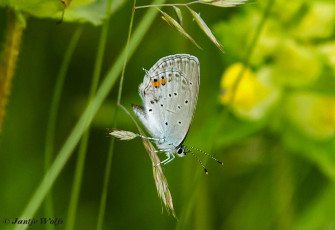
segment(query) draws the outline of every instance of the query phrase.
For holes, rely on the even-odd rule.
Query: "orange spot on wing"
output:
[[[161,82],[162,85],[165,85],[166,84],[166,80],[164,79],[162,79]]]
[[[160,84],[160,82],[158,81],[154,81],[153,79],[152,84],[155,88],[158,88]]]
[[[172,80],[172,78],[170,78],[169,77],[168,82],[171,82]]]

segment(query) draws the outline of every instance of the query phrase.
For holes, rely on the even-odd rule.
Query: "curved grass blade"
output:
[[[175,27],[178,31],[188,39],[195,45],[200,49],[202,49],[195,41],[183,28],[178,22],[166,13],[159,9],[158,9],[163,15],[163,19],[170,25]]]
[[[161,199],[166,207],[168,208],[167,211],[171,211],[172,215],[177,219],[174,209],[172,197],[171,193],[169,189],[167,180],[165,176],[161,167],[160,160],[157,154],[156,155],[156,150],[155,148],[149,140],[145,138],[142,138],[143,143],[151,161],[152,161],[153,174],[158,194]],[[143,130],[139,130],[142,136],[146,135],[141,131]]]
[[[199,14],[192,10],[191,8],[187,7],[193,16],[198,25],[204,32],[215,45],[219,48],[221,52],[224,52],[223,49],[222,45],[219,43],[213,34],[210,29],[206,24],[202,18],[201,18]]]
[[[245,4],[245,2],[248,0],[200,0],[199,3],[202,3],[214,6],[223,7],[234,7],[238,5]]]
[[[180,24],[182,24],[182,19],[183,19],[181,11],[178,7],[174,6],[173,7],[174,9],[178,18]]]

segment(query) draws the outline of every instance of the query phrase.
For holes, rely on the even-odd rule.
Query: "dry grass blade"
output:
[[[131,140],[137,137],[138,135],[132,132],[123,130],[112,130],[112,131],[108,133],[110,135],[121,140]]]
[[[160,164],[160,160],[157,155],[156,153],[156,149],[155,148],[148,139],[144,138],[145,137],[146,137],[144,133],[135,120],[128,111],[123,105],[119,105],[128,115],[132,120],[137,128],[140,134],[143,138],[142,139],[144,146],[152,163],[154,180],[155,180],[156,188],[159,196],[167,208],[168,212],[171,211],[172,215],[177,219],[174,209],[172,197],[171,193],[168,186],[167,180],[164,174]]]
[[[183,20],[182,15],[181,11],[178,7],[174,6],[173,7],[176,13],[180,24],[182,24],[182,18]]]
[[[159,197],[161,198],[164,204],[168,209],[169,212],[169,209],[176,219],[176,215],[174,210],[172,198],[170,190],[169,191],[167,180],[164,174],[160,164],[160,160],[157,155],[156,153],[156,149],[155,148],[148,139],[144,138],[142,138],[143,143],[148,154],[153,164],[153,174],[156,185],[156,188],[158,192]],[[139,130],[141,135],[144,136],[146,135],[140,130]]]
[[[199,3],[202,3],[211,5],[221,7],[234,7],[238,5],[245,4],[245,2],[248,0],[200,0]]]
[[[192,14],[195,20],[199,26],[205,33],[215,45],[219,48],[221,52],[224,52],[222,46],[217,40],[213,34],[210,29],[206,24],[202,18],[201,18],[199,14],[192,10],[191,8],[187,7]]]
[[[174,26],[177,30],[187,38],[195,45],[200,49],[202,49],[195,41],[182,27],[179,23],[166,13],[162,11],[159,9],[158,9],[163,15],[163,19],[170,25]]]

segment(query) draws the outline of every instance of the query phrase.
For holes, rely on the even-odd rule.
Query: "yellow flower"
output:
[[[267,112],[279,95],[279,91],[275,88],[273,86],[270,79],[271,75],[268,68],[263,69],[258,73],[258,77],[252,72],[250,68],[244,68],[244,72],[243,69],[243,64],[239,63],[235,63],[227,69],[223,75],[221,82],[221,86],[222,92],[220,96],[220,100],[222,104],[226,105],[230,105],[235,114],[240,117],[249,120],[257,120],[262,118]],[[236,89],[233,93],[234,85],[239,77],[241,77]],[[243,71],[242,76],[241,71]]]

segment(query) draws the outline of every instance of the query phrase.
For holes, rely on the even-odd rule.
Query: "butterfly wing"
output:
[[[165,141],[159,144],[159,148],[170,148],[179,146],[185,138],[190,126],[196,106],[200,81],[199,61],[196,57],[186,54],[178,54],[161,58],[146,74],[142,83],[139,88],[139,92],[145,107],[133,106],[133,109],[136,115],[147,129],[150,134],[154,137]]]

